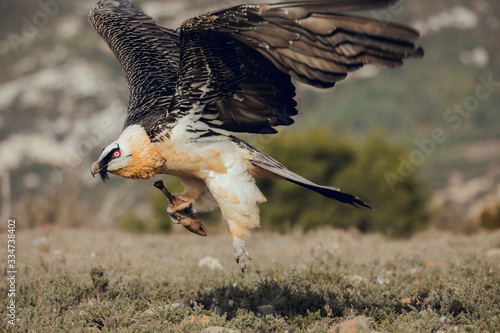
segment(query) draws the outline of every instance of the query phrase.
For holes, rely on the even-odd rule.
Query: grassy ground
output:
[[[389,240],[377,235],[361,235],[357,233],[326,229],[286,235],[257,231],[246,240],[253,259],[246,274],[242,274],[234,261],[229,233],[210,235],[204,238],[179,230],[170,235],[134,234],[110,230],[55,229],[21,230],[17,232],[16,261],[18,268],[16,284],[17,318],[16,327],[19,332],[112,331],[147,331],[198,332],[211,326],[221,326],[245,332],[327,332],[334,324],[362,315],[368,318],[368,328],[359,328],[366,331],[413,332],[435,332],[439,331],[468,332],[500,332],[500,232],[467,236],[430,231],[406,240]],[[219,268],[199,267],[199,260],[208,256],[215,258],[221,263]],[[6,310],[8,287],[5,276],[1,282],[1,307]],[[9,329],[5,314],[0,323],[1,331]],[[0,247],[6,248],[7,236],[0,233]],[[7,255],[1,265],[6,276]]]

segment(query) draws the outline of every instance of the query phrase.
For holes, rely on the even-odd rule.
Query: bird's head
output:
[[[96,162],[93,163],[91,172],[94,177],[98,173],[104,182],[109,179],[108,172],[115,174],[119,174],[121,169],[127,168],[130,160],[131,154],[128,149],[127,145],[118,143],[119,142],[113,142],[103,149],[99,158]]]
[[[117,140],[113,142],[103,149],[99,158],[92,166],[91,172],[94,177],[98,173],[105,182],[108,178],[108,172],[122,177],[136,179],[148,179],[161,171],[165,161],[160,155],[154,144],[151,141],[143,127],[138,125],[131,125],[125,129]]]

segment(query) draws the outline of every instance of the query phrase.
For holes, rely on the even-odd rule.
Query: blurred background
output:
[[[400,69],[367,68],[353,75],[333,89],[321,90],[302,85],[297,86],[297,100],[300,112],[295,125],[272,136],[242,136],[249,142],[275,157],[294,171],[320,184],[339,186],[370,204],[375,210],[360,210],[334,202],[284,181],[258,180],[259,185],[269,201],[261,207],[263,228],[286,231],[298,228],[306,230],[322,225],[358,229],[364,232],[381,232],[392,237],[405,237],[429,227],[467,233],[500,227],[500,33],[500,2],[481,0],[446,0],[440,1],[404,0],[391,8],[366,12],[365,16],[412,25],[422,33],[421,44],[426,53],[424,59],[409,60]],[[8,0],[0,2],[0,212],[3,220],[16,216],[20,228],[61,226],[118,228],[148,232],[168,232],[173,228],[165,212],[166,198],[152,186],[154,180],[127,180],[113,176],[106,185],[90,176],[90,167],[104,146],[118,137],[124,122],[128,99],[126,82],[111,52],[89,25],[86,17],[95,0]],[[135,1],[162,26],[178,27],[185,19],[207,11],[244,3],[239,1],[204,1],[200,0],[152,1]],[[221,225],[219,212],[202,217],[214,231]],[[172,191],[179,192],[183,189],[173,177],[162,176]]]

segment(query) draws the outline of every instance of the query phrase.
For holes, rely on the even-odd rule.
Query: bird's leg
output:
[[[206,236],[207,234],[206,228],[204,226],[194,213],[192,208],[194,200],[190,199],[186,199],[181,197],[177,195],[172,195],[166,188],[161,180],[154,182],[154,186],[162,191],[168,199],[170,203],[166,210],[170,217],[173,223],[178,224],[182,224],[185,228],[194,233],[202,236]]]
[[[236,262],[239,263],[243,273],[245,273],[244,272],[246,268],[246,261],[245,256],[249,260],[251,260],[250,256],[245,243],[242,238],[233,238],[233,248],[235,252]]]

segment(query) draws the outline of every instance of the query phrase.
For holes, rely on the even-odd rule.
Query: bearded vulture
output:
[[[419,33],[407,26],[344,14],[346,12],[379,8],[394,4],[392,0],[344,0],[241,5],[200,15],[187,20],[176,30],[162,27],[129,0],[99,0],[89,14],[90,23],[110,48],[120,63],[129,87],[129,104],[123,131],[117,140],[105,147],[91,170],[93,175],[99,174],[104,182],[110,173],[131,179],[147,179],[159,173],[177,176],[185,189],[179,196],[191,204],[193,212],[211,211],[219,206],[232,236],[236,259],[244,270],[248,252],[242,237],[259,224],[259,204],[267,201],[255,183],[254,177],[281,178],[309,189],[329,198],[356,206],[370,207],[357,197],[340,191],[337,187],[318,185],[290,171],[281,163],[232,134],[239,133],[271,134],[277,132],[275,127],[291,125],[297,113],[293,80],[321,88],[332,87],[350,73],[369,63],[393,68],[402,65],[403,59],[423,56],[423,50],[413,45],[419,37]]]

